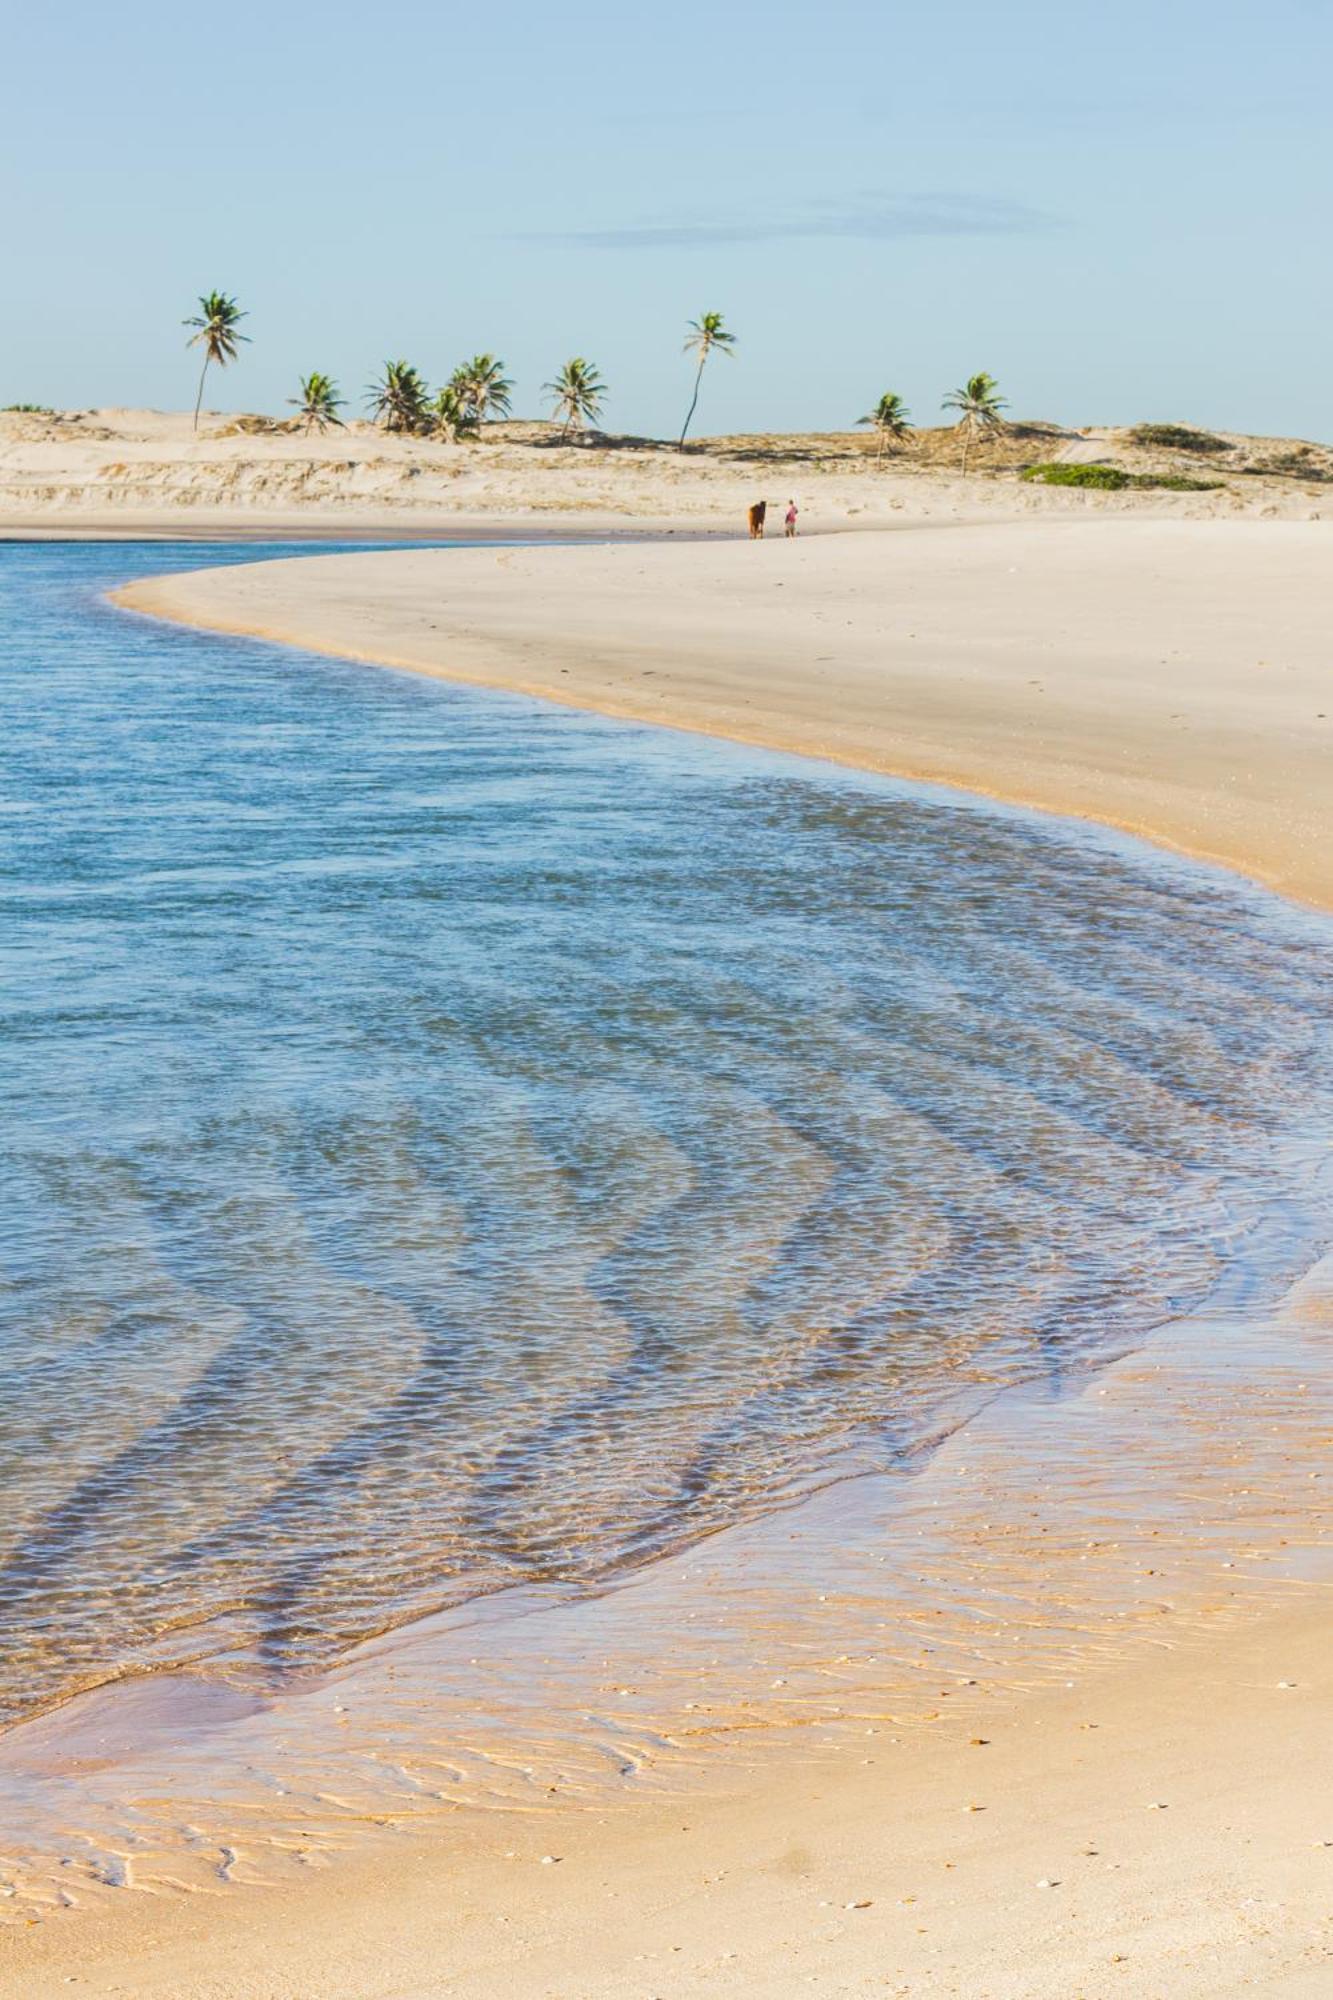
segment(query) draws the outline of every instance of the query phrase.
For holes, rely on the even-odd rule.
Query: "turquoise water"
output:
[[[476,1593],[543,1578],[590,1585],[850,1471],[909,1469],[940,1433],[1012,1382],[1076,1374],[1226,1285],[1261,1294],[1310,1255],[1323,1223],[1307,1169],[1329,1126],[1327,926],[1226,879],[1112,838],[805,763],[130,618],[100,600],[128,577],[293,550],[146,544],[0,546],[0,702],[5,712],[2,1143],[8,1163],[0,1333],[0,1718],[8,1720],[115,1675],[178,1662],[251,1686],[335,1657],[361,1636]]]

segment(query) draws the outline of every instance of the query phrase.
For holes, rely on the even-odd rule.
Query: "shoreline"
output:
[[[408,551],[249,565],[133,584],[112,594],[124,610],[469,685],[484,685],[606,715],[818,758],[918,783],[947,785],[1008,805],[1101,824],[1234,872],[1313,908],[1333,909],[1328,802],[1333,796],[1333,709],[1322,637],[1333,622],[1333,533],[1322,524],[1087,520],[1080,522],[917,523],[909,530],[819,536],[793,545],[622,545],[553,549]]]
[[[696,1996],[723,1989],[782,2000],[807,1976],[839,1994],[891,1992],[1005,2000],[1319,1993],[1333,1955],[1326,1924],[1333,1827],[1326,1826],[1332,1716],[1330,1526],[1312,1507],[1333,1406],[1317,1371],[1333,1324],[1333,1265],[1326,1258],[1254,1323],[1209,1309],[1097,1369],[1070,1395],[1006,1393],[941,1443],[904,1498],[872,1474],[651,1566],[620,1590],[567,1603],[487,1601],[390,1633],[268,1713],[213,1707],[205,1685],[165,1677],[84,1698],[0,1742],[35,1770],[105,1772],[110,1797],[164,1794],[189,1743],[182,1799],[229,1765],[244,1781],[229,1810],[201,1791],[190,1808],[195,1841],[126,1842],[110,1879],[65,1870],[34,1928],[0,1924],[0,1992],[37,2000],[71,1977],[87,1992],[158,2000],[403,2000],[403,1996]],[[435,1752],[458,1776],[435,1803],[367,1785],[365,1764],[335,1740],[347,1717],[399,1714],[418,1697],[441,1710]],[[787,1656],[773,1649],[784,1624],[764,1577],[805,1595],[821,1582],[820,1551],[862,1541],[905,1553],[880,1605],[848,1576],[831,1600],[808,1595]],[[566,1711],[596,1724],[591,1760],[572,1738],[534,1739],[526,1709],[506,1735],[516,1684],[536,1709],[563,1688],[552,1664],[564,1661]],[[698,1679],[713,1632],[750,1616],[759,1650],[744,1687]],[[327,1716],[290,1810],[276,1818],[263,1747],[305,1732]],[[503,1772],[537,1766],[508,1796],[485,1797],[485,1719],[493,1704]],[[598,1770],[617,1743],[646,1761],[628,1787]],[[684,1653],[672,1721],[647,1679]],[[773,1665],[806,1678],[793,1697],[753,1694]],[[1253,1428],[1246,1450],[1221,1448],[1241,1394]],[[608,1701],[650,1694],[646,1714],[626,1709],[604,1745]],[[902,1596],[903,1569],[923,1569],[918,1603]]]
[[[140,515],[116,511],[72,517],[68,523],[55,524],[49,515],[0,518],[0,544],[114,542],[271,544],[275,543],[342,544],[347,542],[392,545],[506,546],[599,544],[608,540],[635,543],[671,538],[685,542],[734,538],[734,527],[725,517],[685,523],[669,517],[628,520],[616,514],[585,513],[565,520],[548,512],[512,515],[408,513],[399,521],[381,511],[345,519],[322,517],[309,511],[240,517],[233,511],[222,511],[214,518],[201,508],[171,518],[158,510]]]
[[[693,2000],[720,1992],[779,2000],[807,1987],[845,1997],[885,1993],[939,2000],[1063,2000],[1070,1994],[1180,2000],[1322,2000],[1333,1954],[1325,1929],[1331,1840],[1319,1788],[1333,1712],[1324,1614],[1296,1607],[1230,1633],[1216,1656],[1193,1644],[991,1711],[983,1743],[956,1720],[873,1761],[827,1756],[710,1800],[654,1802],[597,1822],[575,1807],[529,1822],[470,1825],[307,1874],[301,1885],[154,1899],[109,1951],[91,1927],[57,1919],[8,1980],[0,1932],[0,1975],[8,2000],[44,2000],[71,1981],[88,1995],[155,2000],[401,2000],[491,2000],[500,1992],[543,2000]],[[1296,1811],[1286,1771],[1293,1763],[1312,1776]]]
[[[1316,1921],[1331,1856],[1317,1827],[1320,1789],[1306,1777],[1326,1745],[1333,1698],[1325,1668],[1330,1601],[1326,1585],[1294,1578],[1288,1586],[1314,1603],[1294,1613],[1282,1588],[1215,1624],[1172,1618],[1136,1652],[1093,1641],[1076,1684],[1061,1690],[1048,1664],[1029,1687],[1005,1690],[994,1737],[964,1737],[974,1721],[913,1728],[888,1782],[865,1775],[878,1764],[829,1751],[789,1760],[723,1798],[636,1802],[633,1814],[591,1824],[588,1806],[486,1830],[475,1818],[422,1844],[369,1855],[266,1899],[143,1898],[84,1927],[57,1918],[14,1994],[38,1996],[72,1964],[85,1990],[160,1996],[320,1995],[492,1994],[501,1969],[524,1995],[742,1992],[785,2000],[797,1979],[835,1992],[1063,1997],[1083,1989],[1141,1996],[1321,1992],[1331,1950]],[[610,707],[511,680],[442,674],[618,713]],[[330,653],[308,637],[182,618]],[[1302,1784],[1274,1777],[1282,1760],[1301,1765]],[[626,719],[697,728],[633,708]],[[1322,1292],[1311,1307],[1316,1325],[1328,1319]],[[417,658],[386,663],[441,673]],[[1323,882],[1310,900],[1331,907]]]

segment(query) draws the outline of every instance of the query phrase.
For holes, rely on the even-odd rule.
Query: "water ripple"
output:
[[[515,1582],[584,1587],[852,1471],[906,1468],[945,1422],[1024,1378],[1058,1382],[1203,1298],[1241,1263],[1275,1283],[1317,1227],[1302,1168],[1329,1115],[1327,928],[1213,875],[1109,839],[818,767],[109,615],[94,594],[125,576],[263,551],[10,545],[1,549],[0,724],[7,736],[3,1129],[9,1169],[0,1329],[0,1720],[123,1672],[184,1660],[254,1688],[424,1611]]]

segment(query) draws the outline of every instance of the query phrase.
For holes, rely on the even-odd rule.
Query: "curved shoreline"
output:
[[[1264,1963],[1226,1933],[1222,1912],[1193,1906],[1227,1892],[1239,1866],[1245,1891],[1286,1898],[1281,1963],[1271,1967],[1285,1995],[1304,1967],[1320,1977],[1312,1946],[1290,1927],[1315,1889],[1318,1839],[1294,1816],[1309,1781],[1275,1780],[1279,1754],[1293,1767],[1291,1735],[1278,1728],[1266,1691],[1293,1679],[1308,1697],[1287,1703],[1312,1760],[1323,1746],[1316,1718],[1328,1708],[1323,1668],[1327,1596],[1312,1591],[1315,1609],[1268,1616],[1257,1629],[1216,1614],[1200,1629],[1178,1615],[1145,1642],[1159,1657],[1125,1664],[1122,1636],[1097,1643],[1087,1625],[1081,1635],[1101,1661],[1070,1695],[1049,1684],[1059,1656],[1037,1661],[1038,1701],[1000,1702],[983,1721],[988,1737],[967,1739],[967,1714],[948,1715],[934,1731],[914,1728],[911,1751],[829,1763],[834,1747],[748,1776],[745,1798],[691,1804],[687,1817],[705,1835],[702,1852],[681,1854],[680,1800],[647,1801],[603,1835],[578,1803],[524,1826],[486,1832],[465,1821],[406,1855],[391,1845],[339,1870],[335,1880],[288,1892],[262,1917],[249,1896],[214,1906],[210,1894],[184,1897],[170,1909],[105,1911],[108,1935],[101,1946],[58,1922],[51,1927],[58,1953],[30,1958],[35,1983],[14,1990],[39,1994],[42,1980],[77,1963],[84,1987],[111,1992],[128,1976],[136,1992],[200,1995],[245,1990],[248,2000],[290,1989],[345,1998],[351,1977],[359,1994],[420,1991],[491,1992],[501,1970],[524,1983],[507,1989],[532,1994],[575,1989],[608,1994],[657,1990],[666,1976],[673,1995],[710,1991],[719,1978],[749,1995],[789,1993],[808,1931],[819,1955],[802,1961],[850,1978],[882,1980],[886,1952],[924,1981],[950,1974],[970,1993],[992,1971],[995,1951],[1029,1966],[1030,1994],[1062,1994],[1096,1976],[1092,1957],[1069,1961],[1073,1942],[1132,1942],[1128,1954],[1114,1953],[1116,1990],[1134,1995],[1222,1990],[1160,1983],[1167,1972],[1216,1966],[1219,1947],[1248,1990],[1263,1991]],[[1246,1783],[1262,1788],[1290,1818],[1300,1863],[1283,1856],[1280,1887],[1277,1850],[1270,1838],[1262,1859],[1240,1863],[1217,1831],[1218,1812],[1238,1818],[1247,1841],[1254,1822]],[[684,1962],[657,1927],[663,1905],[673,1915],[683,1908],[703,1951]],[[347,648],[341,655],[539,695],[549,691],[478,673],[465,676]],[[1211,1790],[1204,1781],[1211,1738],[1228,1729],[1228,1767],[1239,1766],[1245,1782]],[[1160,1414],[1161,1382],[1131,1363],[1123,1392]],[[1061,1939],[1032,1936],[1049,1914],[1033,1883],[1058,1900]],[[442,1866],[465,1909],[438,1920]],[[1011,1458],[999,1462],[1013,1486],[1011,1505],[1022,1500],[1025,1473]],[[974,1906],[974,1920],[950,1922],[948,1889]],[[1075,1844],[1093,1837],[1113,1860],[1075,1859]],[[608,1873],[626,1893],[628,1912],[605,1908]],[[1090,1401],[1083,1422],[1104,1442],[1105,1408]],[[1138,1550],[1145,1577],[1154,1577],[1158,1552],[1145,1541]],[[310,637],[233,628],[310,649]],[[526,1871],[549,1846],[566,1866]],[[549,697],[614,715],[615,709],[555,692]],[[1153,1614],[1163,1586],[1145,1584],[1143,1611]],[[1208,1714],[1195,1715],[1198,1680],[1209,1686]],[[661,715],[634,712],[627,719],[688,728]],[[1160,1796],[1165,1818],[1139,1817]],[[638,1962],[661,1953],[660,1969],[637,1971]],[[348,1903],[358,1911],[356,1938],[348,1937]],[[978,1754],[993,1729],[1000,1754]],[[517,1935],[484,1928],[510,1922],[517,1911]],[[906,1817],[909,1839],[884,1823]],[[1103,1866],[1128,1872],[1097,1883]],[[930,1957],[940,1936],[950,1959]],[[821,1918],[815,1910],[867,1913]],[[977,1810],[981,1820],[961,1822],[958,1814]],[[1187,1658],[1163,1658],[1177,1646]],[[959,1803],[976,1791],[980,1805]]]
[[[1333,627],[1333,531],[1319,523],[1089,520],[821,536],[793,545],[613,543],[595,547],[413,550],[256,563],[132,584],[112,594],[123,609],[180,623],[786,752],[922,783],[945,784],[1010,805],[1104,825],[1241,874],[1300,903],[1333,909],[1333,704],[1324,634]]]

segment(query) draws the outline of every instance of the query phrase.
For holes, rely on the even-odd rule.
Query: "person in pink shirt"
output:
[[[785,534],[787,538],[795,538],[797,531],[797,525],[798,509],[793,498],[789,503],[785,516]]]

